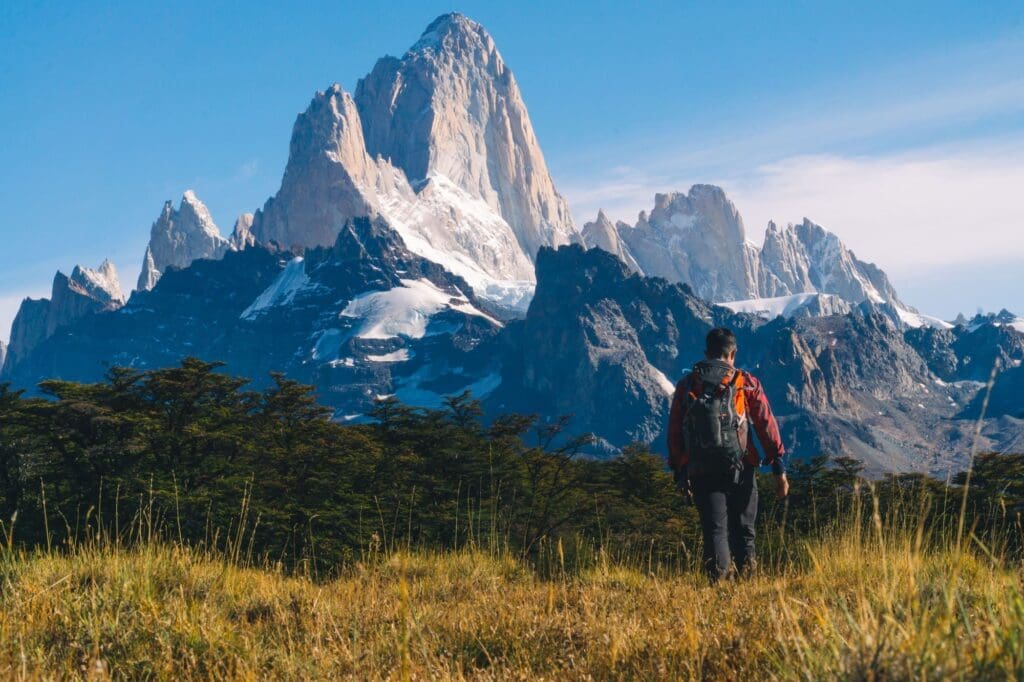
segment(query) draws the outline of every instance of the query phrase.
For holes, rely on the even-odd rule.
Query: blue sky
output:
[[[277,188],[285,162],[291,125],[314,91],[337,81],[350,91],[380,55],[402,53],[437,14],[458,9],[486,25],[517,77],[554,178],[581,225],[603,206],[611,217],[632,221],[658,191],[686,190],[695,181],[723,184],[743,214],[751,240],[760,242],[768,218],[785,223],[809,217],[838,233],[861,257],[886,267],[905,301],[940,316],[1006,306],[1024,315],[1024,28],[1024,2],[753,3],[477,2],[307,3],[54,3],[7,0],[0,7],[0,324],[5,333],[21,296],[46,294],[54,271],[112,258],[129,288],[136,277],[150,227],[164,202],[193,187],[226,233],[237,215],[260,206]]]

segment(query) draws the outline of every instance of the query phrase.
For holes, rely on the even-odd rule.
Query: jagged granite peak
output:
[[[236,220],[229,241],[230,248],[233,250],[243,250],[252,246],[257,242],[252,232],[254,217],[254,213],[242,213]]]
[[[198,259],[218,259],[229,249],[229,243],[221,235],[207,208],[191,189],[185,191],[176,210],[170,200],[166,201],[160,215],[151,227],[150,238],[137,285],[138,290],[147,291],[153,288],[168,267],[183,268]]]
[[[335,83],[325,91],[316,93],[305,112],[299,114],[293,127],[288,161],[279,191],[253,218],[252,232],[257,240],[264,243],[275,242],[286,248],[332,245],[341,227],[350,218],[375,215],[380,211],[382,203],[412,201],[414,193],[402,174],[385,161],[371,158],[366,150],[360,118],[350,94]]]
[[[472,197],[484,201],[509,224],[522,250],[532,262],[540,246],[556,246],[580,240],[566,201],[555,189],[515,78],[499,53],[491,36],[481,25],[458,13],[439,16],[402,58],[383,57],[369,74],[358,82],[355,97],[363,123],[369,153],[383,157],[402,170],[418,191],[439,176]]]
[[[126,300],[121,287],[116,267],[109,259],[105,259],[98,269],[93,269],[76,265],[72,272],[70,280],[83,289],[90,297],[114,307],[122,306]]]
[[[642,273],[642,270],[619,235],[619,230],[606,215],[603,210],[599,210],[595,220],[584,224],[581,234],[583,244],[589,248],[600,248],[616,256],[626,264],[631,270]]]
[[[45,298],[39,299],[26,298],[21,303],[12,324],[7,355],[3,369],[3,374],[7,375],[9,368],[26,358],[47,336],[47,328],[50,306],[50,300]]]
[[[800,223],[781,229],[769,222],[761,255],[762,266],[778,278],[792,294],[815,291],[839,295],[851,304],[857,304],[865,300],[880,303],[886,302],[906,308],[899,300],[887,276],[874,264],[861,261],[836,235],[806,218]]]
[[[791,310],[805,315],[819,310],[823,314],[848,312],[848,308],[864,301],[892,305],[892,316],[899,324],[944,326],[942,321],[923,316],[901,302],[886,274],[874,264],[862,261],[833,233],[805,218],[801,223],[782,228],[769,221],[762,248],[748,241],[740,214],[721,188],[710,185],[694,185],[688,193],[657,194],[652,211],[641,211],[634,227],[621,222],[614,225],[617,236],[610,234],[611,221],[604,217],[585,226],[585,243],[614,252],[638,272],[688,284],[702,297],[743,310]],[[791,298],[804,294],[821,294],[841,297],[842,303],[829,299]]]
[[[520,247],[510,227],[496,211],[439,175],[415,192],[402,171],[380,157],[371,158],[365,149],[362,126],[351,96],[337,85],[315,96],[306,112],[300,114],[293,129],[289,159],[279,192],[254,217],[252,233],[259,243],[275,242],[287,248],[333,245],[339,230],[351,218],[381,215],[400,233],[411,251],[446,266],[449,270],[466,278],[478,293],[510,308],[525,307],[533,282],[532,263]]]
[[[720,187],[709,185],[694,185],[688,193],[656,194],[654,208],[649,214],[642,212],[635,227],[622,226],[619,230],[621,238],[644,274],[689,284],[698,295],[712,301],[729,301],[755,298],[759,296],[755,274],[757,270],[757,249],[746,242],[745,231],[739,212]]]
[[[60,328],[71,325],[89,314],[120,309],[125,303],[115,268],[109,260],[105,260],[98,269],[93,269],[76,265],[70,277],[59,271],[55,274],[52,284],[50,298],[36,299],[27,298],[23,300],[12,324],[10,342],[5,363],[0,363],[0,368],[16,363],[30,354],[37,346],[55,333]]]

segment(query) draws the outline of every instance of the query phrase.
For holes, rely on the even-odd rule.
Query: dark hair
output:
[[[714,328],[706,335],[706,343],[705,354],[708,359],[724,359],[731,353],[736,350],[737,346],[735,334],[729,329],[725,328]]]

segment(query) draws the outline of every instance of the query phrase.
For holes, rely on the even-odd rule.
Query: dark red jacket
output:
[[[779,474],[785,472],[783,458],[785,450],[780,434],[778,425],[760,382],[748,372],[740,370],[743,374],[743,389],[748,419],[765,454],[765,464],[771,465],[774,473]],[[677,384],[670,411],[668,431],[669,465],[675,471],[684,470],[689,462],[689,454],[686,449],[683,427],[685,405],[684,399],[690,389],[689,382],[692,375],[688,374]],[[760,457],[753,439],[747,438],[747,453],[743,461],[754,467],[760,466]]]

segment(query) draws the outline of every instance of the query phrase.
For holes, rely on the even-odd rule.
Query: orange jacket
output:
[[[777,423],[761,384],[752,374],[738,369],[743,375],[742,389],[748,420],[739,428],[746,429],[751,425],[765,454],[765,464],[771,465],[774,473],[779,474],[784,473],[784,460],[785,450]],[[675,471],[685,470],[690,458],[686,448],[684,433],[685,397],[691,389],[690,384],[692,373],[688,373],[676,386],[669,417],[668,434],[669,465]],[[746,441],[747,445],[744,461],[755,468],[760,465],[760,457],[752,438],[741,438],[741,442]]]

